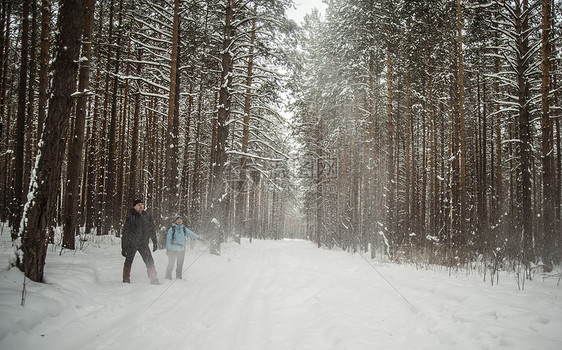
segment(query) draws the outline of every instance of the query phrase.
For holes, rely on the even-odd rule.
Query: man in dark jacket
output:
[[[133,201],[133,207],[126,218],[122,232],[122,254],[125,258],[123,273],[123,283],[130,283],[130,276],[131,268],[136,252],[139,252],[147,268],[147,274],[152,284],[158,284],[158,281],[153,258],[149,246],[149,239],[152,239],[153,245],[153,251],[157,251],[157,240],[155,226],[152,218],[144,209],[144,203],[140,200]]]

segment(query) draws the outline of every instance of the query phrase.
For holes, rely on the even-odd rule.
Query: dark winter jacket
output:
[[[145,211],[138,213],[135,209],[131,209],[127,217],[126,217],[122,232],[122,254],[125,256],[136,251],[140,247],[149,245],[148,244],[151,238],[155,247],[157,244],[157,237],[154,222],[151,216]]]

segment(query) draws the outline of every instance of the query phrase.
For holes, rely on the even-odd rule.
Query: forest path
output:
[[[316,248],[312,242],[288,241],[273,242],[254,241],[232,249],[225,247],[221,257],[204,254],[185,272],[183,280],[165,281],[159,286],[148,285],[144,276],[139,276],[138,270],[143,270],[142,264],[135,264],[133,284],[124,286],[124,291],[114,296],[116,304],[126,304],[129,297],[147,298],[147,294],[154,296],[156,291],[162,293],[144,310],[128,310],[122,320],[114,318],[115,324],[102,327],[102,331],[86,343],[86,349],[111,349],[122,343],[126,334],[129,348],[143,349],[146,344],[158,344],[159,349],[318,349],[337,348],[342,344],[351,349],[365,349],[377,344],[386,347],[396,346],[406,339],[419,319],[383,279],[377,276],[368,264],[359,262],[348,254],[335,254],[331,251]],[[199,255],[200,250],[189,251],[184,270]],[[163,270],[166,260],[159,251],[156,255],[156,263],[159,271]],[[395,317],[397,311],[409,315],[409,319]]]
[[[29,283],[25,309],[18,304],[22,275],[16,268],[1,272],[0,285],[2,292],[0,311],[12,319],[0,324],[0,349],[43,349],[47,350],[102,349],[137,350],[169,349],[194,350],[279,350],[358,349],[558,349],[562,341],[562,288],[551,281],[528,282],[525,292],[518,291],[515,282],[503,276],[500,285],[492,286],[483,282],[478,274],[462,270],[452,277],[446,269],[418,270],[413,266],[373,262],[358,254],[317,248],[312,242],[291,240],[250,242],[243,240],[242,245],[231,243],[223,244],[221,256],[211,256],[201,242],[187,252],[183,280],[163,280],[167,259],[165,251],[160,250],[153,254],[162,285],[150,285],[142,259],[137,256],[133,265],[130,284],[121,283],[122,258],[115,242],[63,254],[50,250],[46,264],[46,284]]]

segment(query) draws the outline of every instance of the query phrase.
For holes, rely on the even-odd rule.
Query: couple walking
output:
[[[152,239],[153,247],[152,251],[154,252],[158,249],[157,241],[156,230],[152,216],[146,212],[143,201],[139,200],[135,200],[132,207],[125,220],[122,232],[122,254],[125,258],[123,270],[123,283],[130,283],[130,274],[133,261],[137,251],[139,252],[147,268],[147,274],[152,284],[159,284],[154,262],[148,242]],[[166,238],[166,246],[168,258],[168,265],[166,271],[166,278],[171,279],[174,265],[177,261],[176,272],[176,278],[182,278],[182,271],[187,241],[187,237],[197,239],[201,238],[184,226],[182,217],[177,216],[175,222],[168,230]]]

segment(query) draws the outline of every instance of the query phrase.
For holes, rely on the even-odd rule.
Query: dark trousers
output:
[[[133,262],[135,256],[137,251],[138,251],[142,258],[147,268],[154,268],[154,261],[152,256],[151,251],[148,245],[144,245],[140,247],[139,247],[134,251],[132,253],[128,254],[125,260],[124,266],[129,268],[132,266]]]
[[[172,277],[172,273],[174,265],[177,259],[176,272],[176,278],[182,278],[183,265],[185,257],[185,249],[182,251],[167,250],[168,259],[168,263],[166,271],[166,278],[171,279]]]
[[[147,274],[151,282],[157,282],[157,276],[154,261],[150,249],[147,244],[138,248],[127,255],[125,261],[123,271],[123,282],[130,282],[130,277],[131,267],[135,256],[137,251],[138,251],[147,267]]]

